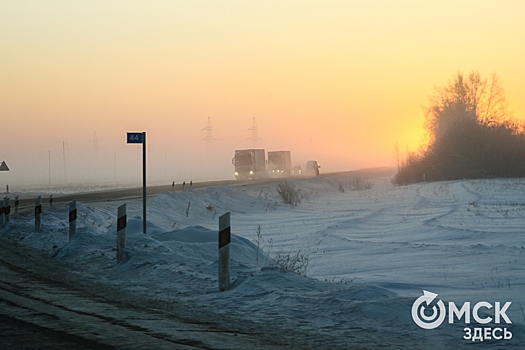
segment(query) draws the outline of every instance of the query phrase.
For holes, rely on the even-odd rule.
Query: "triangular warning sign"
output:
[[[0,171],[9,171],[9,168],[5,162],[6,161],[2,161],[2,163],[0,165]]]

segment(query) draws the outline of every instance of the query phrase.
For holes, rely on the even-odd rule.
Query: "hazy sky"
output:
[[[419,1],[285,1],[228,1],[38,1],[0,0],[0,160],[5,160],[12,171],[0,174],[0,186],[6,182],[75,182],[90,177],[107,181],[140,178],[141,146],[126,144],[126,131],[147,131],[148,167],[152,179],[166,181],[188,179],[233,178],[233,150],[253,147],[250,130],[255,117],[258,128],[258,149],[292,151],[292,161],[300,166],[312,158],[319,161],[324,172],[393,164],[392,153],[396,140],[402,150],[416,150],[423,136],[423,109],[435,87],[446,84],[457,72],[479,71],[484,78],[496,73],[504,87],[510,107],[518,118],[525,117],[525,1]],[[217,139],[210,150],[203,139],[208,118],[212,122],[213,137]]]

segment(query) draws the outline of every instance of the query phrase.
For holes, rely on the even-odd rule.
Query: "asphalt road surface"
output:
[[[222,320],[218,317],[210,317],[210,311],[195,310],[191,305],[169,305],[157,300],[146,300],[99,283],[93,277],[85,276],[74,269],[54,262],[40,252],[0,237],[0,349],[189,349],[279,349],[290,348],[289,341],[265,335],[261,328],[243,321],[236,323],[234,319]]]
[[[39,326],[10,317],[6,316],[0,314],[0,349],[25,349],[29,350],[38,349],[46,349],[67,350],[71,349],[86,350],[93,350],[97,349],[104,350],[114,348],[79,337]]]

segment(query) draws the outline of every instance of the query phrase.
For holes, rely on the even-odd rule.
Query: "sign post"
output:
[[[143,233],[146,234],[146,132],[127,132],[127,144],[138,144],[142,143],[143,147],[143,171],[142,169],[143,177]]]

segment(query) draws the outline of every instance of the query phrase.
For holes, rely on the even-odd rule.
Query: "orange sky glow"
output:
[[[127,131],[147,131],[149,168],[151,182],[234,178],[231,160],[235,149],[253,148],[250,130],[255,117],[259,138],[256,147],[271,150],[291,150],[293,162],[300,166],[313,158],[321,163],[323,173],[379,166],[394,166],[393,151],[396,141],[403,152],[416,150],[424,141],[424,108],[435,87],[445,85],[457,72],[479,71],[483,78],[495,73],[505,89],[507,101],[516,118],[525,118],[525,1],[309,1],[95,1],[36,1],[0,0],[0,160],[5,160],[12,171],[0,174],[0,187],[5,183],[27,184],[93,181],[107,182],[140,179],[141,147],[124,143]],[[208,117],[212,123],[214,142],[210,149],[204,140]]]

